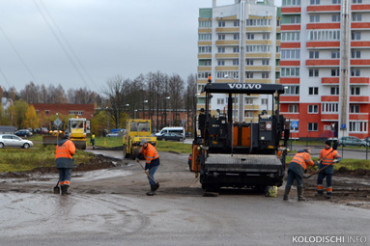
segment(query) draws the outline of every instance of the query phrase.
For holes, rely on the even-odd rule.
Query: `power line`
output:
[[[47,17],[36,0],[33,0],[34,3],[37,9],[45,22],[55,38],[65,54],[73,67],[76,71],[87,88],[88,87],[91,91],[91,89],[88,82],[76,63],[75,60],[81,65],[81,64],[76,57],[78,56],[72,57],[74,53],[69,45],[69,51],[68,49],[68,45],[63,44],[65,43],[69,44],[64,37],[63,39],[63,36],[60,30],[57,26],[55,22],[51,17],[49,13]],[[56,32],[53,27],[53,24],[59,32],[59,36]],[[45,7],[44,5],[44,9],[47,9]],[[49,20],[50,18],[51,22]],[[47,12],[46,10],[44,11]],[[93,82],[91,79],[90,80]]]
[[[4,80],[7,84],[9,87],[10,89],[11,86],[8,80],[6,74],[5,76],[5,72],[4,74],[3,72],[0,68],[0,73],[4,79]]]
[[[20,61],[30,75],[32,79],[32,80],[36,82],[36,81],[35,77],[25,61],[20,54],[13,43],[11,41],[1,26],[0,25],[0,30],[3,35],[5,39],[9,44]]]

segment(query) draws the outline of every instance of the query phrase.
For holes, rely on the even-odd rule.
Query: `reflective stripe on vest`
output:
[[[150,162],[158,158],[159,158],[158,152],[155,147],[150,144],[148,144],[147,148],[142,152],[144,152],[144,156],[146,160],[146,163],[149,164],[150,164]]]
[[[337,153],[337,151],[336,151],[331,148],[329,149],[325,149],[321,150],[320,155],[321,160],[321,164],[326,165],[332,165],[335,158],[335,156]]]
[[[75,150],[73,143],[69,140],[68,140],[60,146],[58,144],[56,147],[56,159],[61,158],[67,158],[72,159],[72,154],[74,154]]]
[[[307,167],[307,165],[306,161],[312,164],[309,165],[313,165],[313,161],[311,159],[309,154],[305,152],[301,152],[303,153],[297,153],[293,158],[291,162],[294,162],[300,165],[304,168],[304,171]]]

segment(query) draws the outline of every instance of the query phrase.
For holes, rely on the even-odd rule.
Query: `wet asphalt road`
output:
[[[291,201],[283,202],[280,198],[267,198],[262,195],[225,192],[217,197],[202,197],[196,193],[191,195],[161,195],[150,197],[141,194],[135,195],[109,194],[73,194],[68,196],[34,193],[18,193],[14,192],[0,193],[0,246],[26,245],[30,246],[49,245],[87,246],[98,245],[154,245],[301,245],[293,241],[295,240],[310,236],[342,236],[344,241],[354,236],[361,236],[358,244],[349,243],[343,245],[370,245],[370,210],[358,208],[322,201],[297,202],[294,198],[296,193],[293,189]],[[120,151],[98,153],[120,158]],[[88,178],[99,182],[99,175]],[[323,244],[305,244],[309,245],[325,245]]]

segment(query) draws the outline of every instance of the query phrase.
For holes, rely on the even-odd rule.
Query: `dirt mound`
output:
[[[81,163],[77,164],[73,171],[88,171],[102,169],[114,167],[116,166],[114,160],[103,156],[104,155],[97,155],[88,163]],[[24,178],[28,177],[29,174],[35,173],[39,173],[43,174],[48,173],[58,173],[58,169],[55,167],[39,167],[29,171],[17,172],[12,172],[4,173],[0,174],[0,178]]]
[[[360,169],[354,170],[350,170],[345,167],[340,167],[336,172],[336,174],[343,175],[347,175],[357,177],[370,177],[370,170]]]

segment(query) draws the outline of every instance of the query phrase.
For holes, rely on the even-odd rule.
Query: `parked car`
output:
[[[159,136],[155,136],[157,137],[157,140],[174,141],[183,141],[184,139],[183,135],[172,133],[166,133],[164,134]]]
[[[343,137],[339,139],[339,146],[362,146],[360,147],[370,146],[370,143],[369,143],[364,140],[362,140],[356,137],[350,136],[346,136],[348,137]]]
[[[117,132],[115,133],[109,133],[105,136],[108,137],[118,137],[121,135]]]
[[[35,133],[40,134],[48,134],[49,132],[49,130],[47,128],[43,127],[38,127],[40,128],[36,128],[35,131],[34,129]]]
[[[18,147],[27,149],[33,146],[33,142],[29,140],[23,139],[15,135],[11,134],[0,134],[0,148],[11,147]]]
[[[21,137],[28,137],[33,135],[32,132],[27,129],[19,129],[21,130],[17,130],[14,134]]]

